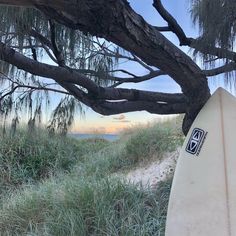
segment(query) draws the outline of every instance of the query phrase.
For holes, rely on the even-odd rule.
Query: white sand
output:
[[[131,182],[136,184],[139,183],[143,185],[141,186],[145,186],[150,185],[151,187],[155,187],[158,183],[159,182],[164,180],[172,176],[174,172],[176,165],[177,160],[179,155],[180,149],[178,149],[175,151],[170,153],[166,153],[161,161],[154,161],[150,163],[146,166],[137,168],[133,170],[132,170],[125,175],[124,178]]]

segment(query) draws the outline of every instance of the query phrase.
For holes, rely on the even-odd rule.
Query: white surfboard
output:
[[[165,236],[236,236],[236,98],[220,87],[208,101],[196,118],[185,140],[177,165],[172,186],[168,209]]]

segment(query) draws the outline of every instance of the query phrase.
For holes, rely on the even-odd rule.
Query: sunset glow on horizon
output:
[[[79,119],[75,121],[73,126],[71,128],[71,133],[94,134],[118,134],[125,129],[130,128],[138,127],[147,125],[151,123],[161,122],[165,120],[170,119],[176,115],[168,115],[162,116],[164,115],[151,114],[147,112],[135,112],[129,113],[110,116],[102,116],[94,112],[90,111],[88,116],[83,119]]]

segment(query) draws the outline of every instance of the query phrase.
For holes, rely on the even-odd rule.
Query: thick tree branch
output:
[[[84,103],[86,105],[90,107],[95,111],[103,115],[111,115],[128,112],[137,111],[145,111],[156,114],[176,114],[185,113],[187,108],[187,104],[185,103],[160,103],[148,101],[125,101],[115,102],[100,100],[94,100],[93,98],[89,98],[89,96],[75,86],[71,84],[61,84],[61,86],[62,86],[80,101]]]
[[[71,8],[67,3],[67,7],[62,11],[57,10],[56,0],[54,7],[51,9],[49,4],[38,4],[37,7],[47,15],[72,28],[78,28],[84,32],[88,32],[95,36],[102,37],[120,46],[134,54],[147,64],[158,67],[176,81],[181,87],[186,96],[192,97],[192,90],[198,91],[194,97],[200,100],[204,97],[208,98],[210,94],[208,88],[205,77],[198,66],[184,53],[170,42],[154,27],[145,22],[143,18],[134,12],[128,4],[126,0],[116,0],[109,1],[109,5],[105,0],[89,2],[84,0],[80,0],[78,4],[84,6],[81,8]],[[96,18],[93,17],[96,11]]]
[[[123,113],[127,112],[140,111],[146,111],[150,113],[159,114],[178,114],[185,113],[186,111],[187,104],[183,103],[171,104],[164,104],[151,102],[141,101],[127,101],[115,102],[117,103],[111,102],[106,101],[101,103],[96,107],[98,109],[94,111],[96,111],[104,115],[111,115]]]
[[[138,90],[134,89],[116,88],[101,88],[101,92],[99,94],[98,99],[115,100],[119,100],[124,99],[132,101],[138,100],[143,101],[147,101],[168,103],[186,103],[187,99],[186,98],[183,94],[175,94],[165,93],[146,91]]]
[[[86,95],[86,98],[94,101],[99,100],[119,100],[123,99],[130,100],[150,101],[157,102],[170,102],[181,103],[186,102],[186,98],[180,94],[169,94],[161,93],[146,91],[134,90],[118,88],[103,88],[98,86],[92,81],[83,75],[71,69],[53,66],[38,62],[24,56],[3,44],[4,43],[0,43],[0,53],[3,60],[16,66],[19,68],[42,77],[52,78],[65,88],[69,86],[70,89],[73,88],[73,93],[80,90],[76,86],[72,87],[67,83],[74,83],[80,85],[88,90],[88,95]],[[79,99],[81,95],[79,92]],[[85,93],[83,93],[83,99]]]
[[[95,93],[96,94],[99,90],[99,86],[97,86],[94,82],[90,80],[85,76],[75,71],[68,68],[59,67],[46,64],[35,61],[17,52],[4,44],[0,42],[0,59],[9,63],[32,74],[37,75],[43,77],[54,79],[55,81],[60,82],[74,83],[83,87]]]

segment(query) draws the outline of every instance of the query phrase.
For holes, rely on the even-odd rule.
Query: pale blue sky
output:
[[[115,133],[124,128],[128,126],[133,126],[155,121],[161,118],[159,115],[150,114],[146,112],[133,112],[120,115],[104,117],[94,112],[88,108],[84,119],[77,118],[72,131],[91,133],[90,132],[98,131],[104,133]],[[170,0],[166,0],[162,2],[169,12],[173,15],[184,30],[187,36],[191,37],[195,37],[198,35],[198,31],[193,25],[190,19],[189,8],[189,4],[190,0],[182,0],[174,1]],[[180,87],[171,79],[166,76],[162,76],[139,84],[130,84],[122,85],[122,87],[133,88],[139,89],[173,93],[177,92],[181,92]],[[152,6],[152,0],[129,0],[130,4],[136,11],[138,13],[143,16],[146,21],[153,25],[160,26],[166,26],[166,24],[158,14]],[[128,64],[122,64],[122,69],[128,69],[139,75],[145,74],[145,69],[136,65],[135,63],[130,63]],[[176,45],[178,45],[178,40],[174,34],[170,33],[165,33],[165,36],[169,39]],[[210,83],[211,90],[212,92],[218,87],[220,83]],[[190,49],[186,47],[182,47],[180,48],[186,52]]]

